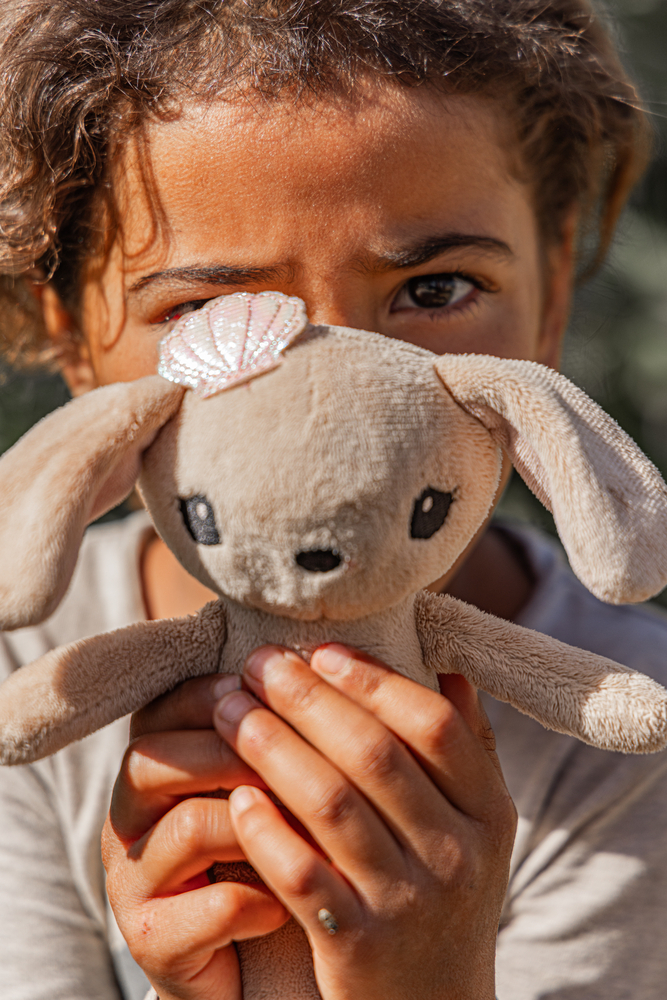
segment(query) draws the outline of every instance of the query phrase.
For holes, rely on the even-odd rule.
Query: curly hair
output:
[[[374,73],[407,87],[428,84],[449,92],[502,96],[514,118],[524,166],[532,184],[538,221],[544,241],[559,239],[567,213],[576,205],[597,234],[598,257],[604,255],[626,196],[645,166],[650,136],[633,87],[626,76],[609,35],[590,0],[338,0],[95,0],[3,0],[0,16],[0,200],[0,349],[13,360],[37,358],[45,336],[26,279],[39,273],[50,277],[65,303],[74,308],[82,264],[100,240],[94,229],[96,198],[108,185],[108,151],[151,115],[165,115],[185,96],[213,97],[234,88],[255,87],[270,98],[286,94],[319,96],[353,87],[360,74]]]

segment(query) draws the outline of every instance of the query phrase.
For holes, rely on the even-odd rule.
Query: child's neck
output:
[[[508,620],[513,620],[530,598],[534,582],[527,567],[519,555],[501,533],[491,529],[485,532],[454,576],[443,588],[446,592],[489,613]],[[161,539],[154,535],[145,546],[141,562],[141,571],[146,615],[151,619],[180,617],[194,613],[207,602],[215,598],[215,594],[187,573]]]
[[[509,621],[514,621],[531,596],[535,582],[528,566],[520,553],[503,533],[490,527],[483,534],[455,575],[444,587],[445,592],[488,613]]]
[[[187,572],[165,544],[157,535],[153,535],[146,544],[143,551],[140,566],[145,611],[148,618],[153,619],[183,617],[194,613],[217,596]]]

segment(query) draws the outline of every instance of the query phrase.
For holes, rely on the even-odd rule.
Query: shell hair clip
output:
[[[203,399],[276,368],[281,362],[281,354],[309,324],[304,304],[300,299],[268,291],[258,294],[238,293],[213,300],[183,320],[160,341],[158,373],[169,381],[186,386]]]

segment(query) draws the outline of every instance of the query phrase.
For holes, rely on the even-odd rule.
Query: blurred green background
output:
[[[667,477],[667,0],[611,0],[605,5],[610,12],[624,61],[638,82],[644,105],[651,114],[655,135],[654,159],[620,224],[617,237],[606,264],[595,277],[578,289],[563,352],[563,372],[595,399],[629,432]],[[539,524],[555,535],[552,519],[515,474],[499,508],[499,514]],[[656,600],[667,608],[667,590]]]
[[[652,114],[656,135],[655,159],[624,217],[608,262],[598,275],[577,293],[564,351],[563,371],[617,419],[667,476],[667,0],[610,0],[607,6],[616,24],[616,30],[625,60],[640,85],[644,102]],[[5,369],[0,391],[0,452],[8,447],[38,419],[67,399],[67,392],[59,377],[45,374],[25,375]],[[515,475],[502,502],[500,513],[539,524],[554,532],[552,519]],[[667,607],[667,590],[658,600]]]

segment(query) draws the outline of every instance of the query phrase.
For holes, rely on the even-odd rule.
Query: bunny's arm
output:
[[[0,688],[0,764],[21,764],[40,759],[138,709],[187,678],[218,671],[226,635],[225,611],[221,602],[215,601],[207,605],[196,615],[185,618],[143,622],[56,648],[10,676]]]
[[[627,753],[645,753],[659,751],[667,746],[667,691],[648,677],[608,659],[563,643],[542,634],[499,619],[453,598],[424,591],[418,595],[415,609],[416,623],[425,663],[437,673],[460,673],[474,685],[532,717],[547,728],[576,737],[598,748]]]

